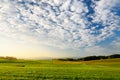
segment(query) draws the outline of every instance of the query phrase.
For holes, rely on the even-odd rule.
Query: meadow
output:
[[[50,60],[12,60],[0,59],[0,80],[120,80],[120,58],[115,58],[117,59],[107,59],[101,60],[83,61],[68,61]]]

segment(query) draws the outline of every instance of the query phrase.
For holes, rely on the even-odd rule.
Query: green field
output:
[[[120,80],[120,58],[118,59],[109,59],[103,60],[85,61],[78,61],[74,62],[66,61],[48,60],[8,60],[0,59],[0,80]]]

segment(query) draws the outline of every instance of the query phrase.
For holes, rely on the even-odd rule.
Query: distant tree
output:
[[[5,57],[1,56],[0,55],[0,59],[5,59]]]
[[[111,58],[120,58],[120,54],[114,54],[107,57]]]
[[[74,61],[76,59],[70,58],[65,58],[63,59],[59,59],[57,60],[64,61]]]
[[[114,55],[104,56],[89,56],[81,58],[75,59],[71,58],[67,58],[59,59],[57,60],[64,61],[84,61],[97,60],[103,59],[116,58],[120,58],[120,54],[112,54]]]
[[[17,60],[17,58],[15,57],[6,56],[5,59],[10,60]]]

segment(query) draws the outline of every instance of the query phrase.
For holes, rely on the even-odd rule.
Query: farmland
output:
[[[115,58],[117,59],[107,59],[101,60],[83,61],[68,61],[50,60],[12,60],[0,59],[0,80],[120,80],[120,58]]]

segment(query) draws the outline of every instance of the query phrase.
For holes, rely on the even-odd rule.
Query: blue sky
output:
[[[64,57],[77,57],[93,55],[104,55],[115,54],[120,54],[120,1],[118,0],[0,0],[0,52],[0,56],[13,56],[21,58],[43,58],[47,57],[51,58]]]

